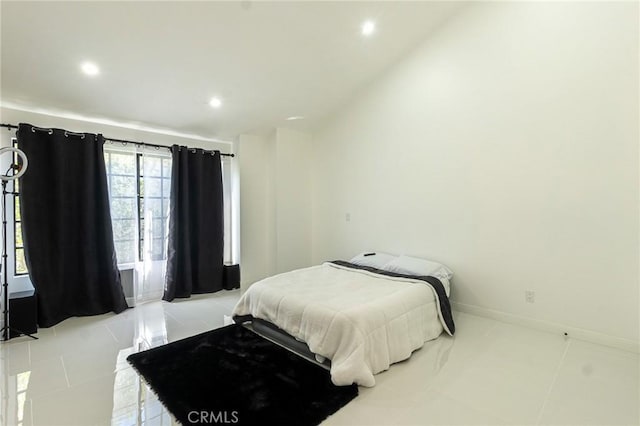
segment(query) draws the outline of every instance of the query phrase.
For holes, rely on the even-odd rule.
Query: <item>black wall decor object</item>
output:
[[[223,188],[220,153],[195,149],[173,145],[172,150],[172,168],[170,198],[169,229],[166,282],[163,300],[171,301],[175,298],[189,297],[193,294],[214,292],[223,289],[224,226],[223,221]]]
[[[27,265],[32,283],[36,291],[38,314],[38,325],[42,327],[52,326],[69,317],[95,315],[112,311],[118,313],[127,308],[121,285],[114,246],[103,150],[103,136],[87,133],[74,133],[59,129],[38,128],[21,122],[17,134],[19,147],[29,157],[29,172],[25,174],[20,183],[22,225]]]

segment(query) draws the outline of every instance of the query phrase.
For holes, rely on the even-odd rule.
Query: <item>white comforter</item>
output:
[[[368,387],[375,386],[374,375],[389,368],[390,364],[409,358],[412,352],[422,346],[424,342],[438,337],[443,330],[435,304],[435,298],[432,288],[423,281],[404,278],[393,278],[361,270],[356,270],[329,263],[293,271],[268,278],[253,284],[241,298],[234,309],[233,315],[250,315],[273,323],[294,337],[307,343],[311,351],[331,360],[331,378],[335,385],[347,385],[353,383]]]

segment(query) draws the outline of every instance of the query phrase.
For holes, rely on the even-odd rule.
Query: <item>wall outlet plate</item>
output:
[[[528,303],[535,303],[535,291],[530,290],[526,290],[528,291],[525,291],[525,301]]]

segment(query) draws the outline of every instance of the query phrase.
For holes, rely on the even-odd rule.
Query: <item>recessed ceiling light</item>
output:
[[[86,75],[90,76],[94,76],[99,75],[100,71],[97,65],[91,62],[85,62],[81,64],[81,69]]]
[[[291,121],[296,120],[300,120],[306,118],[303,116],[290,116],[285,119]]]
[[[368,20],[363,23],[361,27],[361,31],[362,35],[367,36],[368,36],[372,35],[375,31],[376,26],[374,21]]]
[[[216,97],[214,97],[210,100],[209,105],[214,108],[219,108],[222,106],[222,102],[220,98]]]

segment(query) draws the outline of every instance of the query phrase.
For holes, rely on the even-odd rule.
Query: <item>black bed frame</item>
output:
[[[328,370],[330,369],[330,360],[326,359],[321,363],[317,361],[314,353],[309,348],[307,344],[294,338],[294,337],[270,322],[260,319],[249,316],[245,317],[234,317],[235,322],[241,323],[246,327],[263,337],[320,366]]]

